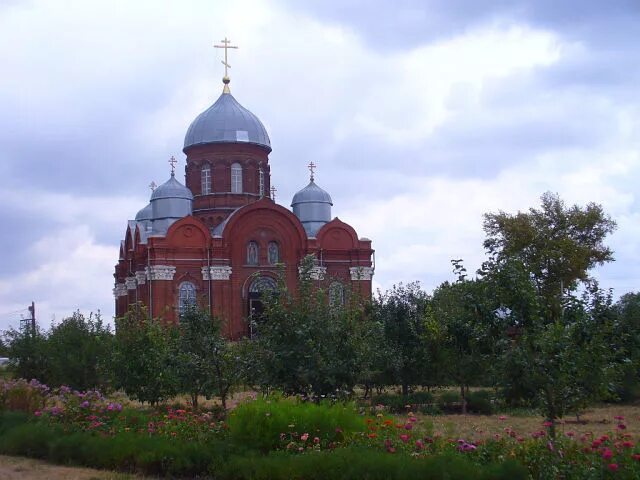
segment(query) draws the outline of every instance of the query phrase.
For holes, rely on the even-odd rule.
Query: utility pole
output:
[[[35,303],[33,300],[30,307],[29,305],[28,309],[31,315],[30,321],[31,319],[31,331],[33,336],[35,336],[36,332],[36,326],[35,307]]]

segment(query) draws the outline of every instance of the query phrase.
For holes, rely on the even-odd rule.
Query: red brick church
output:
[[[149,203],[128,224],[114,273],[116,316],[122,316],[132,303],[143,302],[152,314],[174,322],[188,305],[197,304],[223,319],[227,337],[234,339],[250,335],[250,316],[261,312],[260,294],[266,289],[275,288],[277,272],[283,267],[288,288],[295,292],[302,258],[310,254],[316,257],[311,277],[327,290],[333,299],[343,302],[346,290],[359,292],[366,297],[370,296],[373,271],[371,240],[359,237],[351,226],[331,216],[331,196],[315,183],[312,163],[310,183],[294,195],[291,203],[292,211],[276,203],[271,197],[269,154],[272,150],[267,132],[260,120],[231,96],[228,77],[225,73],[223,92],[213,105],[200,114],[187,129],[183,150],[186,156],[185,186],[175,177],[173,162],[170,179],[153,190]]]

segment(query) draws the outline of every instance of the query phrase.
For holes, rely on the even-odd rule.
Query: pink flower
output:
[[[404,428],[407,430],[411,430],[413,427],[411,423],[408,423],[404,425]]]
[[[622,430],[626,429],[626,425],[622,424],[618,424],[617,427],[617,429]]]
[[[623,421],[625,417],[623,416],[615,416],[613,417],[615,420],[622,421]]]
[[[42,415],[42,412],[40,410],[36,410],[34,413],[35,416],[38,417]]]
[[[413,423],[417,422],[417,418],[415,417],[409,417],[409,421]]]
[[[634,445],[635,444],[631,441],[624,441],[622,444],[623,447],[626,448],[632,448]]]
[[[613,472],[617,471],[619,467],[618,464],[612,463],[608,465],[609,470]]]
[[[304,442],[306,442],[309,436],[309,434],[307,433],[303,433],[305,434],[301,435],[300,439]]]
[[[552,442],[550,441],[548,441],[547,446],[548,450],[553,451],[554,451],[554,446]]]
[[[409,435],[407,434],[401,434],[399,437],[403,443],[407,443],[409,440]]]
[[[420,440],[416,440],[415,444],[417,449],[420,450],[424,449],[424,443]]]
[[[320,442],[320,441],[319,437],[314,437],[313,442],[315,444],[319,444]]]
[[[505,416],[501,416],[500,415],[499,420],[502,421],[506,420],[507,417]]]
[[[543,421],[543,426],[546,427],[551,427],[553,424],[553,422],[549,421],[545,421],[544,423]]]
[[[612,458],[613,453],[609,448],[605,448],[603,452],[602,453],[602,458],[606,460]]]

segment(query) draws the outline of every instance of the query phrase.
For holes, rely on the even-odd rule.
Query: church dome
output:
[[[152,205],[153,204],[149,203],[136,214],[135,219],[137,221],[143,221],[150,220],[153,218],[152,209]]]
[[[169,180],[155,189],[151,196],[152,218],[152,233],[159,234],[165,234],[170,225],[181,218],[192,214],[192,208],[193,194],[188,188],[176,180],[173,172]]]
[[[329,194],[317,185],[311,179],[310,183],[304,188],[296,193],[293,198],[291,205],[294,213],[299,219],[303,225],[306,232],[309,237],[315,237],[319,229],[331,220],[331,212],[332,200]]]
[[[245,108],[228,92],[224,92],[213,105],[203,112],[192,122],[185,136],[184,150],[192,146],[216,143],[247,143],[257,145],[271,151],[270,139],[263,124],[255,115]]]

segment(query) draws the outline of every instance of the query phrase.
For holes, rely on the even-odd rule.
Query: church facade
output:
[[[170,180],[154,189],[149,202],[128,224],[115,270],[114,291],[116,316],[123,316],[131,305],[140,302],[146,305],[151,315],[174,323],[187,306],[196,304],[222,319],[226,337],[235,339],[250,335],[250,318],[262,312],[261,293],[276,286],[277,274],[283,271],[288,290],[296,292],[301,262],[307,255],[315,256],[312,278],[328,291],[334,301],[344,301],[345,292],[352,291],[370,298],[374,261],[370,240],[359,236],[351,226],[331,216],[332,201],[330,195],[315,183],[312,163],[310,183],[293,196],[290,210],[276,203],[269,194],[271,187],[269,156],[271,149],[269,137],[261,121],[234,98],[229,91],[229,78],[225,75],[223,92],[216,102],[194,120],[186,133],[183,151],[186,155],[185,186],[176,179],[173,164]]]

